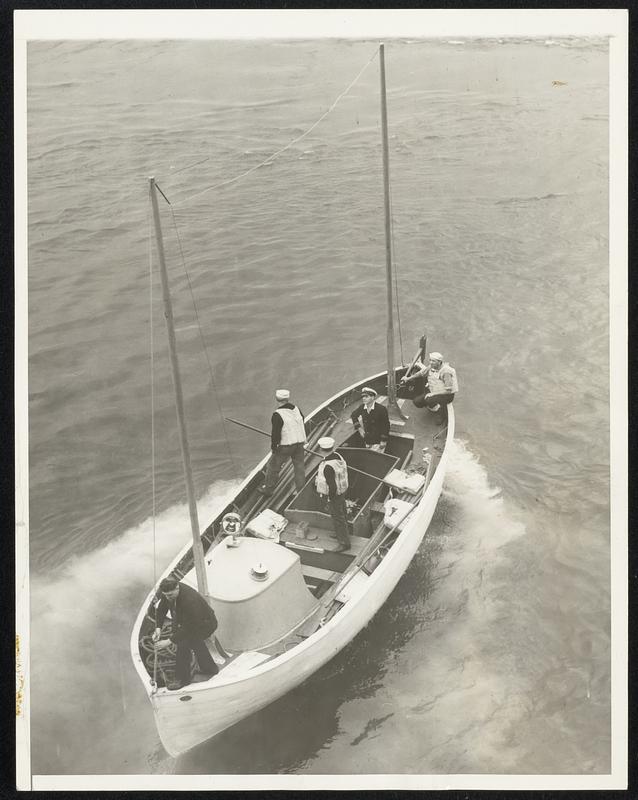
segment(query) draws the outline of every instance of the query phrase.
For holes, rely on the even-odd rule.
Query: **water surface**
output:
[[[433,348],[443,351],[459,372],[458,437],[440,505],[419,553],[382,610],[351,644],[301,688],[176,761],[165,755],[127,650],[133,620],[150,584],[189,535],[158,282],[155,276],[150,314],[148,176],[153,174],[173,205],[162,209],[197,486],[203,524],[264,451],[265,441],[245,430],[224,428],[219,411],[266,426],[274,387],[286,385],[306,412],[345,385],[383,369],[385,354],[385,253],[376,43],[317,41],[301,42],[123,41],[30,43],[28,62],[30,525],[32,644],[32,759],[35,773],[607,773],[610,769],[610,652],[608,370],[608,48],[603,41],[484,40],[387,42],[386,50],[394,250],[401,303],[399,344],[407,361],[424,329]],[[155,518],[151,474],[151,316],[153,321],[156,487]],[[359,80],[311,133],[269,160],[313,125],[369,61]]]

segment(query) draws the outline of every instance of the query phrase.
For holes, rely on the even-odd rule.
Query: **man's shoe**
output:
[[[343,552],[350,550],[350,544],[340,543],[339,543],[335,549],[332,552],[338,553]]]
[[[180,681],[170,681],[167,685],[167,689],[172,691],[182,689],[185,684],[184,684]]]
[[[428,410],[432,412],[435,412],[439,410],[440,408],[440,404],[436,404],[438,405],[432,406],[433,407],[428,406]]]
[[[273,491],[266,488],[268,487],[264,486],[259,486],[257,490],[259,493],[266,497],[268,497],[272,495]]]

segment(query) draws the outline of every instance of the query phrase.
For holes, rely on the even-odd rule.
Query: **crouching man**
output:
[[[429,361],[427,365],[417,362],[418,371],[412,375],[402,379],[401,383],[405,385],[422,378],[426,381],[425,391],[420,395],[413,398],[414,405],[419,408],[427,407],[430,411],[438,411],[441,405],[446,405],[452,402],[458,390],[458,383],[455,369],[448,363],[444,361],[443,355],[438,352],[431,352],[429,356]]]
[[[168,689],[175,690],[191,683],[191,653],[195,654],[199,671],[207,680],[218,673],[218,669],[208,649],[204,640],[213,634],[217,627],[217,620],[213,611],[205,600],[197,591],[173,578],[169,577],[162,580],[159,587],[161,598],[157,608],[157,625],[152,638],[155,643],[159,642],[163,623],[169,611],[171,612],[172,626],[171,641],[177,645],[176,664],[176,680],[168,685]]]

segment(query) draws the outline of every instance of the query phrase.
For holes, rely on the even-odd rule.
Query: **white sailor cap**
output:
[[[275,396],[277,400],[288,400],[290,397],[290,391],[286,389],[277,389],[275,393]]]
[[[317,443],[320,448],[325,450],[329,450],[333,448],[335,444],[335,439],[328,436],[326,437],[319,438]]]
[[[377,396],[377,392],[372,388],[368,386],[366,386],[362,388],[361,393],[363,395],[371,395],[376,397]]]
[[[442,354],[436,351],[434,352],[429,353],[429,358],[432,360],[443,361],[444,359]]]

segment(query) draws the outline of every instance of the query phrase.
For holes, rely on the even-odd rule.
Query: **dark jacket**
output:
[[[206,601],[198,592],[187,585],[180,583],[174,609],[166,598],[162,597],[157,608],[157,626],[161,627],[169,610],[171,611],[172,623],[172,629],[171,640],[176,643],[185,639],[204,639],[210,636],[217,628],[217,621],[214,613]]]
[[[362,416],[365,432],[365,444],[377,444],[382,442],[386,442],[389,434],[390,426],[388,412],[385,406],[379,405],[376,401],[369,414],[366,410],[363,403],[352,413],[351,418],[356,427],[358,423],[358,418]]]

